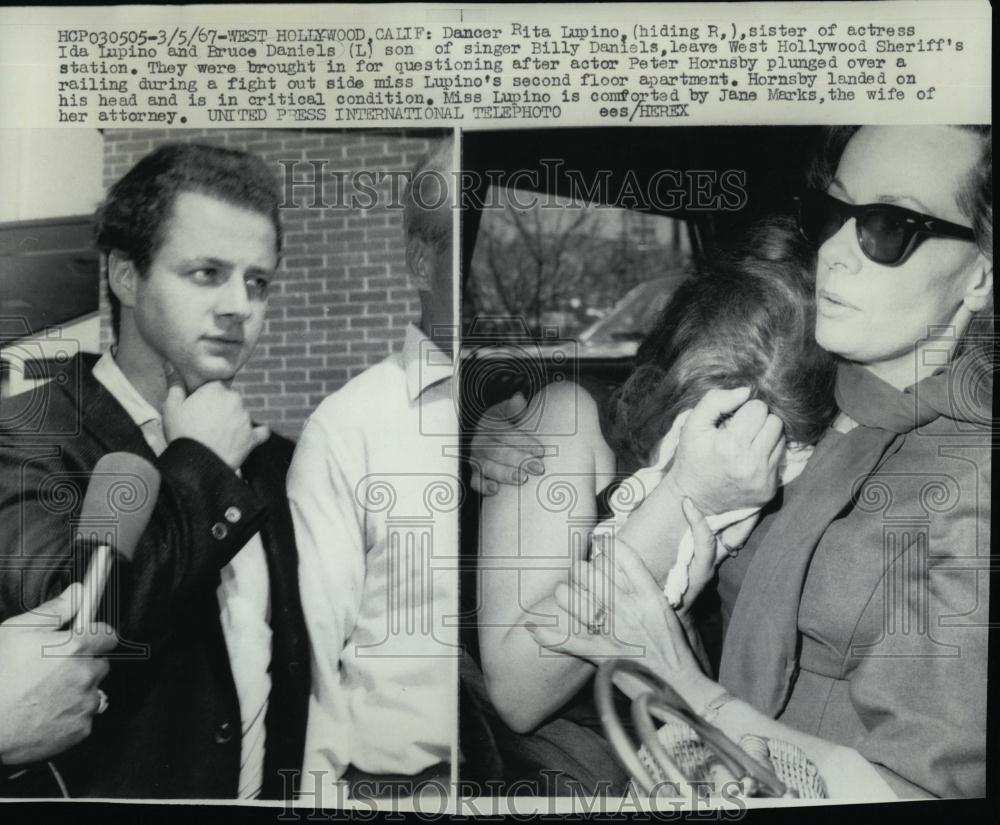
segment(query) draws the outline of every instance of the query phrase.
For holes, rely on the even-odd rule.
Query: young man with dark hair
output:
[[[294,445],[254,423],[231,382],[250,357],[262,330],[269,286],[279,263],[281,237],[276,180],[262,161],[244,153],[215,147],[177,144],[156,149],[113,186],[96,216],[96,236],[106,270],[117,343],[98,359],[83,355],[68,371],[80,380],[49,384],[41,421],[25,420],[0,432],[0,534],[6,538],[0,584],[0,620],[24,611],[57,594],[85,565],[67,549],[95,463],[110,452],[133,453],[153,464],[161,481],[150,519],[132,552],[117,555],[104,607],[127,653],[143,652],[115,660],[103,685],[108,711],[95,718],[92,735],[54,761],[70,795],[157,798],[281,798],[291,792],[280,771],[301,767],[309,682],[308,642],[297,587],[297,555],[284,484]],[[54,507],[50,488],[55,478],[73,487],[70,506]]]

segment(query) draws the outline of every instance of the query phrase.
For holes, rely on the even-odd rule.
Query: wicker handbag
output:
[[[617,658],[604,663],[599,668],[595,684],[596,703],[605,731],[617,757],[641,790],[650,796],[693,797],[720,793],[726,782],[732,795],[788,798],[827,798],[826,788],[817,768],[800,748],[785,741],[749,735],[743,737],[738,745],[696,713],[672,688],[646,668],[633,661]],[[640,742],[634,744],[619,719],[613,700],[613,676],[626,672],[649,687],[632,702],[632,717]],[[662,723],[658,729],[654,717]]]

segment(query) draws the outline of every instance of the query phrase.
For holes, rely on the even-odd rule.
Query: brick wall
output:
[[[381,195],[372,209],[308,208],[314,196],[311,185],[294,188],[294,202],[282,211],[285,240],[283,262],[271,292],[265,326],[257,350],[237,381],[255,419],[290,437],[297,437],[308,414],[328,395],[365,368],[381,360],[402,340],[406,323],[419,320],[419,301],[409,282],[405,264],[401,209],[387,208],[390,180],[371,186]],[[323,198],[327,204],[338,202],[338,185],[330,173],[369,170],[376,172],[408,171],[440,135],[428,131],[208,130],[108,130],[104,132],[103,180],[106,187],[126,173],[139,158],[161,143],[178,140],[209,143],[253,151],[275,166],[276,174],[282,173],[281,160],[326,161]],[[102,344],[111,341],[110,318],[106,295],[102,294]],[[297,166],[295,179],[312,180],[314,168],[308,163]]]

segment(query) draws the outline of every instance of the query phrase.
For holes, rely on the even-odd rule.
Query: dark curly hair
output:
[[[212,196],[244,209],[263,214],[271,219],[275,228],[277,251],[281,249],[282,233],[278,210],[281,196],[275,174],[262,159],[242,151],[198,144],[172,143],[163,145],[144,157],[123,177],[113,185],[95,215],[95,237],[98,248],[104,257],[116,249],[132,262],[142,277],[147,274],[149,265],[163,242],[165,227],[177,195],[184,191]],[[117,338],[120,324],[120,303],[109,289],[113,330]]]
[[[811,445],[819,439],[837,413],[834,398],[835,358],[815,344],[814,254],[790,218],[775,218],[754,225],[737,245],[699,261],[692,276],[679,287],[637,352],[637,367],[626,382],[609,400],[609,439],[615,452],[645,466],[655,457],[651,454],[680,412],[693,407],[708,389],[752,386],[753,396],[762,400],[784,421],[786,438]]]

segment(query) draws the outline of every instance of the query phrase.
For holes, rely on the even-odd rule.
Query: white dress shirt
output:
[[[307,422],[288,475],[289,495],[300,559],[300,590],[313,653],[312,689],[303,771],[324,770],[323,778],[337,780],[350,764],[367,773],[412,775],[450,758],[456,723],[457,514],[458,510],[457,416],[450,359],[414,326],[409,326],[403,350],[362,373],[324,401]]]
[[[217,590],[221,621],[239,702],[242,725],[241,762],[238,798],[255,798],[262,787],[265,735],[265,718],[270,690],[271,631],[269,623],[269,582],[265,553],[260,535],[256,533],[221,571],[221,582]],[[157,456],[167,448],[160,413],[133,387],[108,350],[95,365],[93,375],[112,395],[141,430],[147,443]]]

